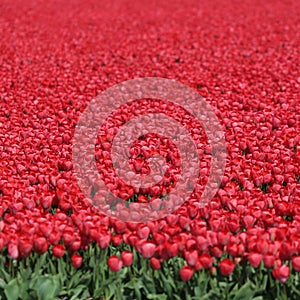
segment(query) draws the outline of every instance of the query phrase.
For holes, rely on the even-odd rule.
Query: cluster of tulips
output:
[[[149,262],[153,269],[160,269],[162,262],[177,256],[183,257],[187,264],[179,271],[182,280],[188,280],[200,269],[209,269],[213,275],[217,267],[224,276],[230,275],[238,264],[249,264],[255,268],[262,266],[272,269],[273,277],[284,283],[289,277],[291,268],[296,271],[300,271],[300,158],[299,119],[288,115],[288,111],[280,117],[267,110],[244,114],[226,112],[221,120],[225,132],[227,147],[226,167],[218,192],[208,203],[202,206],[199,200],[209,175],[211,148],[207,145],[205,134],[197,120],[186,116],[187,112],[180,109],[176,110],[164,101],[160,102],[165,113],[178,121],[189,130],[196,145],[200,159],[200,174],[193,193],[181,207],[164,218],[143,222],[126,222],[104,215],[98,207],[80,191],[74,178],[71,152],[73,119],[79,112],[62,108],[56,115],[56,127],[53,133],[54,116],[45,110],[34,112],[31,107],[12,108],[8,100],[0,107],[1,151],[0,161],[2,173],[0,180],[0,249],[10,259],[16,260],[28,257],[34,251],[40,255],[48,251],[58,258],[64,256],[66,252],[70,253],[72,266],[79,269],[83,263],[81,254],[94,242],[102,249],[112,246],[116,247],[127,244]],[[111,193],[127,201],[142,203],[155,203],[166,198],[180,177],[180,154],[173,143],[168,138],[153,134],[142,136],[129,148],[129,160],[133,172],[147,175],[150,171],[148,161],[151,156],[159,154],[165,158],[167,169],[159,184],[147,188],[135,189],[118,178],[110,157],[110,147],[117,128],[135,115],[153,111],[152,101],[148,100],[117,110],[113,116],[116,121],[102,126],[95,150],[98,170]],[[134,253],[125,249],[119,256],[113,255],[106,260],[113,273],[132,264]],[[24,120],[29,113],[31,118]]]

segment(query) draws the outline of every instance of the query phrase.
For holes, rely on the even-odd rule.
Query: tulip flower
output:
[[[120,271],[121,267],[122,269],[123,264],[122,260],[121,260],[115,255],[112,256],[107,259],[107,263],[109,267],[112,272],[116,272]]]

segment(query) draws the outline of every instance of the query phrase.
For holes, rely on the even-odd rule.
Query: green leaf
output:
[[[45,275],[37,278],[37,279],[34,286],[32,287],[36,292],[38,299],[39,300],[51,300],[55,299],[56,296],[58,296],[59,287],[58,278],[55,276]]]
[[[11,275],[7,272],[6,272],[4,268],[1,268],[0,271],[0,277],[2,278],[7,282],[11,281],[12,279]]]
[[[170,286],[171,281],[173,283],[171,280],[170,283],[163,273],[162,271],[160,274],[160,275],[162,279],[163,283],[163,286],[169,297],[172,297],[173,292],[172,289],[171,284]]]
[[[167,300],[168,296],[165,294],[148,294],[147,297],[148,300]]]
[[[138,300],[142,299],[142,296],[140,290],[140,284],[137,284],[140,282],[135,282],[134,285],[136,299],[138,299]]]
[[[17,279],[18,280],[19,292],[20,298],[23,300],[31,300],[32,298],[28,293],[29,290],[30,278],[22,277],[23,276],[18,276]]]
[[[7,298],[7,300],[17,300],[19,296],[19,287],[17,279],[13,279],[7,284],[4,290],[4,292]]]
[[[35,266],[35,273],[36,273],[40,274],[42,270],[42,269],[45,265],[46,257],[47,257],[47,253],[45,253],[41,255],[37,261],[36,265]]]
[[[239,289],[235,295],[234,300],[249,300],[253,299],[254,296],[256,292],[253,285],[250,281],[248,281]]]
[[[80,285],[78,286],[74,289],[72,291],[72,298],[71,296],[70,300],[77,300],[79,299],[79,295],[84,292],[87,288],[85,285]]]
[[[70,290],[78,285],[79,279],[80,281],[80,276],[83,275],[79,272],[78,272],[72,276],[67,286],[68,286],[68,290],[69,288]],[[66,279],[67,278],[64,278],[64,282]]]
[[[0,279],[0,289],[4,289],[6,286],[7,285],[3,279]]]
[[[196,286],[194,289],[195,296],[200,297],[201,295],[201,290],[199,286]]]

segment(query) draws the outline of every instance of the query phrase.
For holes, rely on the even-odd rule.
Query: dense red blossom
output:
[[[256,268],[262,263],[279,281],[285,282],[290,274],[289,261],[294,271],[300,271],[300,153],[299,48],[300,42],[299,1],[285,2],[274,0],[263,3],[255,0],[238,3],[218,0],[190,1],[120,1],[96,5],[94,0],[76,1],[60,3],[49,1],[37,4],[33,1],[5,1],[1,3],[0,29],[1,33],[0,50],[0,250],[13,260],[28,257],[33,251],[41,255],[50,250],[58,258],[69,252],[73,266],[79,268],[83,262],[79,254],[95,242],[101,249],[126,244],[137,250],[157,271],[163,261],[178,256],[183,257],[187,264],[180,272],[182,280],[189,280],[195,271],[207,268],[215,275],[218,264],[222,274],[228,276],[234,271],[235,263],[246,262]],[[128,151],[130,165],[134,173],[149,174],[149,157],[159,154],[165,159],[167,168],[163,178],[153,187],[138,190],[123,182],[116,176],[110,155],[112,141],[119,128],[133,117],[148,112],[161,112],[177,121],[187,129],[195,142],[200,159],[200,175],[189,201],[172,214],[160,220],[142,223],[126,222],[107,217],[82,194],[75,179],[72,158],[72,141],[76,124],[87,104],[102,91],[115,84],[135,77],[161,77],[175,79],[197,90],[213,108],[225,132],[227,152],[225,172],[218,192],[208,204],[201,208],[199,201],[210,172],[212,148],[199,121],[165,99],[157,100],[142,99],[116,110],[100,127],[94,152],[99,172],[112,193],[126,200],[130,198],[140,203],[150,203],[153,210],[159,210],[162,201],[177,183],[181,172],[180,153],[171,139],[150,133],[145,135],[133,143]],[[123,251],[120,258],[113,256],[108,259],[109,268],[115,272],[132,263],[132,253]],[[232,259],[218,260],[224,255],[230,255]],[[91,187],[91,196],[98,188]]]

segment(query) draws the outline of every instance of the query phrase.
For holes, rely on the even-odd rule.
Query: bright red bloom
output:
[[[160,260],[154,257],[153,256],[150,260],[150,264],[153,269],[156,270],[160,269],[161,267],[161,265]]]
[[[120,271],[123,265],[122,259],[121,261],[116,255],[114,255],[112,256],[107,259],[107,263],[109,267],[112,272],[116,272]]]
[[[66,252],[64,246],[60,244],[53,246],[52,251],[53,255],[58,258],[61,258],[65,253]]]
[[[18,247],[19,251],[21,257],[25,258],[29,256],[30,255],[33,248],[33,246],[32,241],[25,239],[20,239]]]
[[[165,242],[166,238],[167,237],[163,234],[159,232],[154,232],[152,238],[153,242],[157,245],[163,244]]]
[[[79,250],[81,247],[81,241],[78,237],[76,240],[71,243],[72,244],[68,246],[68,250],[71,252],[75,252]]]
[[[295,256],[297,257],[293,257],[292,260],[292,266],[295,271],[300,271],[300,256]]]
[[[53,231],[52,231],[47,238],[48,242],[53,245],[58,244],[60,242],[61,238],[61,234],[59,232]]]
[[[97,239],[97,243],[101,249],[105,249],[109,246],[111,239],[111,235],[108,233],[102,233],[104,234],[99,234],[98,238]]]
[[[114,222],[113,225],[114,228],[116,233],[119,234],[120,234],[124,233],[127,227],[126,223],[119,220],[118,220]]]
[[[138,226],[137,231],[137,235],[138,235],[140,239],[148,239],[150,232],[150,228],[148,226],[144,226],[144,225],[142,226]]]
[[[193,269],[189,266],[183,266],[181,270],[180,271],[180,276],[183,281],[189,281],[192,277],[194,273]]]
[[[4,240],[1,236],[0,238],[0,251],[4,248],[5,244]]]
[[[255,222],[256,221],[254,217],[250,215],[246,215],[243,219],[244,225],[245,223],[245,228],[249,228],[252,227]]]
[[[275,262],[275,258],[274,255],[270,254],[265,254],[263,257],[264,266],[267,268],[271,268],[273,267]]]
[[[5,1],[4,13],[8,16],[0,25],[1,37],[0,50],[0,250],[11,259],[27,257],[34,251],[41,254],[52,248],[51,255],[59,257],[67,250],[70,255],[86,250],[96,242],[101,249],[128,244],[146,258],[150,258],[150,265],[157,270],[166,259],[182,256],[194,271],[211,266],[213,260],[225,254],[232,256],[233,264],[246,263],[258,268],[263,260],[264,268],[272,268],[275,277],[282,281],[286,280],[289,265],[296,272],[300,271],[300,143],[299,92],[300,82],[296,60],[299,47],[297,32],[299,21],[294,12],[299,10],[297,1],[274,1],[250,11],[248,3],[239,2],[239,11],[246,18],[237,18],[228,28],[236,4],[228,3],[226,9],[215,14],[215,5],[207,0],[201,18],[193,18],[185,24],[184,31],[190,33],[182,44],[182,19],[194,13],[194,5],[178,5],[171,0],[158,11],[146,2],[136,7],[143,22],[131,29],[132,36],[142,36],[144,40],[151,40],[151,47],[143,47],[143,41],[124,35],[127,22],[132,24],[132,15],[127,13],[127,5],[119,9],[119,4],[112,6],[107,14],[100,6],[83,5],[81,14],[74,13],[75,6],[55,9],[53,2],[39,5],[22,5],[22,1]],[[199,205],[212,168],[211,154],[218,152],[195,117],[171,101],[160,99],[142,99],[117,107],[99,129],[94,155],[99,173],[106,185],[104,189],[94,181],[93,174],[84,171],[86,191],[80,191],[73,168],[78,162],[73,154],[72,139],[79,115],[96,93],[113,84],[136,76],[144,57],[152,59],[153,66],[146,62],[139,74],[168,74],[182,81],[187,81],[212,103],[223,127],[227,150],[224,154],[226,165],[220,188],[213,198],[204,206]],[[199,178],[190,178],[192,168],[184,174],[185,168],[181,161],[184,155],[173,141],[172,131],[162,136],[148,133],[133,141],[129,148],[121,144],[132,170],[127,179],[133,178],[134,173],[148,175],[151,170],[150,158],[158,154],[165,158],[164,174],[156,176],[158,184],[143,188],[133,187],[122,181],[114,170],[112,145],[122,125],[133,123],[132,119],[151,112],[164,114],[186,129],[198,150],[199,158]],[[171,215],[151,222],[126,222],[102,214],[102,208],[115,210],[114,194],[140,203],[148,203],[155,216],[169,201],[169,192],[178,186],[180,196],[187,195],[179,186],[181,175],[186,175],[187,188],[194,191],[187,201],[172,213],[173,205],[169,207]],[[102,26],[103,14],[116,16],[121,9],[125,18],[120,18],[118,26],[103,33],[110,39],[101,39],[93,30]],[[74,39],[75,26],[63,20],[61,13],[75,17],[74,24],[81,24],[80,37],[91,42],[77,45],[79,39]],[[169,38],[160,40],[157,31],[147,32],[147,23],[154,21],[155,25],[164,24]],[[147,212],[131,203],[131,215],[125,208],[121,215],[133,217]],[[207,52],[205,61],[190,58],[201,56],[203,45],[198,36],[206,37],[205,44],[212,50]],[[53,11],[58,22],[49,22],[40,17],[45,10]],[[199,26],[208,23],[211,15],[219,26],[212,35],[210,26]],[[131,256],[124,251],[120,258],[124,266],[130,264]],[[230,262],[224,260],[219,266],[226,274],[230,274]],[[97,204],[107,189],[111,191],[106,203]],[[179,22],[166,22],[172,11]],[[87,22],[81,22],[83,17],[94,20],[90,31]],[[28,32],[34,17],[36,22],[33,35]],[[274,15],[262,18],[271,5]],[[271,45],[278,45],[275,51],[269,51]],[[198,73],[205,70],[205,81]],[[117,53],[112,49],[112,45],[119,45]],[[78,153],[84,155],[86,149],[78,149]],[[9,26],[17,19],[19,26]],[[72,70],[72,66],[78,66],[80,72]],[[230,34],[236,36],[227,43]],[[262,36],[253,42],[252,36]],[[98,44],[95,52],[89,48]],[[50,43],[54,47],[44,47]],[[193,187],[193,179],[198,180]],[[121,160],[120,169],[125,161]]]
[[[149,258],[153,256],[155,252],[156,248],[156,245],[154,243],[150,242],[146,241],[148,242],[144,242],[141,247],[141,253],[144,258]]]
[[[73,266],[73,267],[78,268],[82,265],[83,258],[79,255],[76,253],[74,253],[71,258],[71,262]]]
[[[207,254],[202,254],[199,258],[199,260],[201,264],[203,267],[204,268],[210,268],[212,266],[213,260],[211,256],[210,255],[206,253]]]
[[[43,237],[38,237],[34,239],[34,249],[38,254],[42,254],[48,251],[48,247],[49,247],[47,240]]]
[[[185,251],[184,254],[185,259],[187,262],[189,266],[195,266],[197,262],[198,256],[198,252],[195,250],[191,251]]]
[[[260,264],[262,259],[262,255],[258,253],[253,253],[253,252],[248,254],[248,260],[250,264],[252,267],[257,268]]]
[[[69,231],[65,231],[63,234],[63,239],[65,246],[69,246],[74,240],[75,239],[74,234],[74,232]]]
[[[274,277],[276,279],[283,283],[285,283],[288,279],[290,275],[290,270],[289,266],[285,265],[283,265],[281,266],[276,267],[272,270],[272,274]]]
[[[235,264],[229,259],[225,259],[221,261],[219,265],[221,274],[225,276],[229,276],[233,271],[235,267]]]
[[[9,257],[13,259],[18,259],[19,255],[19,253],[18,246],[14,243],[9,243],[7,247]]]
[[[117,247],[118,246],[120,246],[122,244],[123,240],[123,239],[122,235],[118,234],[114,235],[111,237],[112,244]]]
[[[125,250],[121,253],[121,255],[120,256],[124,266],[128,267],[128,266],[132,265],[133,261],[133,253],[129,251]]]
[[[168,254],[169,258],[176,257],[174,256],[178,255],[179,249],[178,243],[172,243],[174,244],[166,243],[164,245]]]
[[[222,256],[223,252],[221,248],[216,246],[212,248],[211,249],[211,253],[214,257],[219,258]]]

